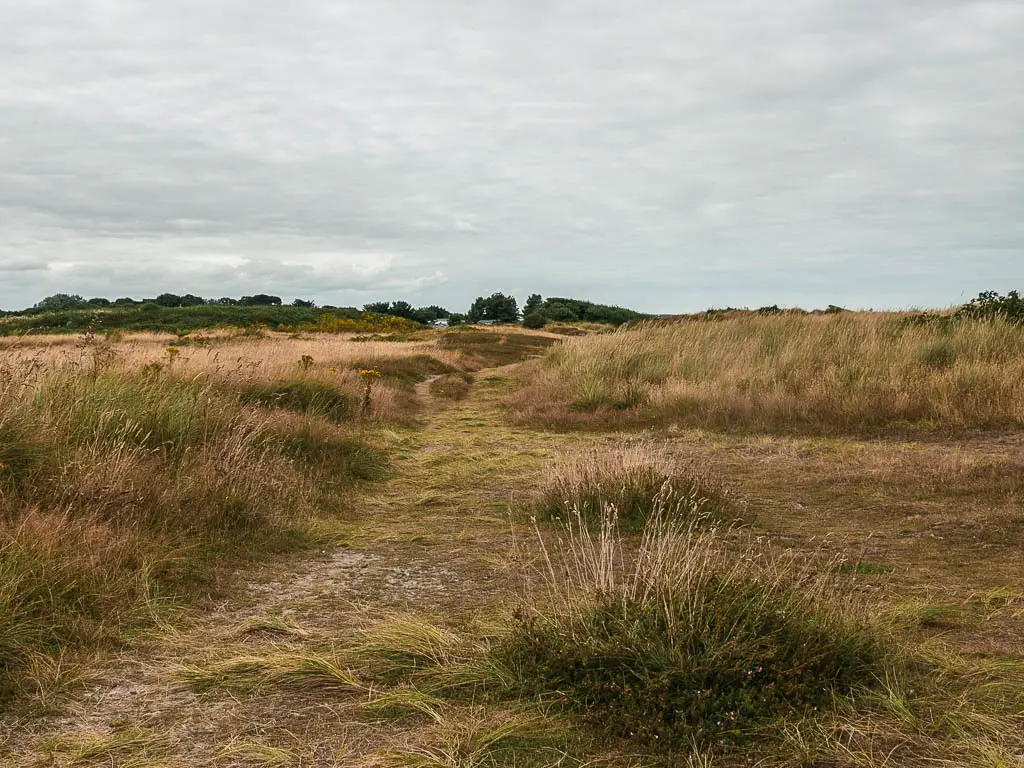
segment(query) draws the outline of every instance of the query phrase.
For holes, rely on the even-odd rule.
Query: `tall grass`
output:
[[[152,369],[136,374],[116,367],[0,365],[0,701],[32,684],[23,679],[34,658],[117,638],[127,629],[151,618],[156,601],[207,590],[212,573],[239,558],[296,546],[308,521],[344,507],[344,490],[354,479],[376,475],[379,459],[323,418],[246,407],[235,394],[208,382],[180,379]]]
[[[693,464],[681,464],[669,458],[652,443],[640,442],[629,445],[570,455],[544,468],[536,490],[529,499],[525,509],[532,515],[541,520],[568,520],[577,515],[590,525],[604,520],[605,510],[610,506],[614,508],[619,528],[630,531],[641,530],[651,514],[664,507],[667,499],[686,500],[686,504],[672,504],[673,511],[684,511],[689,517],[720,522],[735,516],[732,500],[720,482],[703,467]]]
[[[819,316],[754,316],[641,327],[566,340],[522,372],[523,387],[511,399],[513,410],[520,420],[556,426],[674,424],[714,428],[833,431],[872,429],[908,424],[958,428],[1024,424],[1024,328],[999,320],[917,325],[899,314],[844,313]]]

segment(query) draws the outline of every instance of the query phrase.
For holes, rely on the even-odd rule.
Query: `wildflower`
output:
[[[359,372],[360,375],[366,377],[380,377],[381,373],[375,369],[361,369]]]

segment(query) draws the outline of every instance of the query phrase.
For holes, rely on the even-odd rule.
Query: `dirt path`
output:
[[[394,478],[368,490],[359,519],[349,530],[348,546],[325,552],[321,558],[289,563],[285,569],[258,571],[246,591],[153,642],[139,644],[101,665],[94,682],[78,692],[60,714],[22,721],[0,720],[0,764],[13,766],[233,766],[278,765],[327,766],[364,764],[366,755],[402,737],[385,723],[356,722],[347,703],[327,697],[280,692],[247,696],[223,693],[200,695],[184,683],[183,670],[191,665],[267,652],[314,652],[345,636],[363,616],[384,609],[406,610],[452,622],[507,599],[512,582],[503,566],[509,545],[508,508],[523,482],[563,439],[512,429],[501,421],[499,402],[508,368],[480,371],[471,398],[459,404],[433,403],[429,396],[429,379],[416,388],[426,406],[422,426],[391,433]]]

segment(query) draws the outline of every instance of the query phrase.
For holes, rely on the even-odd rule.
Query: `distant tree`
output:
[[[205,299],[199,296],[191,294],[186,294],[180,298],[179,306],[186,307],[201,306],[207,303]]]
[[[390,304],[389,313],[394,316],[406,319],[413,319],[415,311],[414,307],[408,301],[395,301]]]
[[[290,306],[297,307],[310,308],[315,307],[315,302],[311,300],[306,300],[295,298]]]
[[[482,320],[492,320],[496,322],[502,322],[513,323],[518,321],[519,315],[517,303],[514,297],[499,292],[493,294],[489,297],[479,297],[475,300],[468,313],[468,319],[472,322],[478,322]]]
[[[242,296],[238,303],[245,306],[281,306],[282,301],[280,297],[266,294],[257,294],[250,296]]]
[[[1010,322],[1024,324],[1024,297],[1016,290],[1011,290],[1004,296],[995,291],[985,291],[966,305],[962,305],[956,316],[977,319],[991,319],[1000,318]]]
[[[138,303],[133,298],[127,297],[122,297],[114,300],[113,305],[116,307],[132,306]]]
[[[539,311],[534,311],[524,315],[522,323],[525,328],[534,329],[539,329],[544,327],[547,323],[547,318]]]
[[[448,317],[449,325],[454,326],[464,324],[467,320],[467,315],[460,313],[450,313]]]
[[[618,326],[637,318],[640,317],[639,313],[621,307],[597,304],[590,304],[583,313],[583,320],[589,322],[601,323]]]
[[[211,303],[216,305],[231,306],[239,304],[239,300],[231,297],[222,297],[211,301]]]
[[[46,297],[35,304],[31,309],[41,312],[52,312],[80,308],[85,305],[85,301],[81,295],[58,293]]]
[[[386,301],[382,302],[381,301],[368,303],[363,305],[363,310],[367,312],[378,314],[390,314],[390,303]]]
[[[109,307],[111,304],[110,300],[105,298],[99,297],[94,297],[87,300],[86,304],[91,307]]]
[[[548,300],[545,305],[544,310],[544,315],[550,320],[558,322],[572,322],[580,320],[572,306],[564,302],[552,300]]]
[[[529,315],[536,313],[541,312],[544,304],[543,297],[539,294],[531,294],[524,305],[522,311],[524,318]]]
[[[447,318],[451,313],[443,307],[436,305],[417,308],[413,313],[412,319],[425,324],[429,323],[442,318]]]
[[[181,305],[181,298],[179,295],[168,293],[162,293],[156,297],[155,302],[158,305],[162,307],[177,307]]]

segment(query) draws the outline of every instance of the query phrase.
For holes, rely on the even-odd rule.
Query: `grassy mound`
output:
[[[797,717],[833,706],[834,700],[872,686],[898,658],[867,621],[830,589],[834,575],[828,565],[813,570],[753,549],[738,557],[726,552],[717,533],[674,522],[664,512],[650,519],[636,554],[625,553],[608,518],[597,537],[582,526],[570,527],[564,561],[566,578],[550,569],[540,599],[523,609],[509,637],[496,651],[526,696],[561,697],[569,707],[605,732],[664,749],[679,749],[694,744],[726,748],[752,740],[787,717]]]
[[[431,394],[436,397],[458,401],[463,400],[469,395],[473,379],[472,375],[463,373],[442,375],[431,383],[429,389]]]
[[[252,384],[243,389],[240,396],[243,403],[254,403],[273,408],[280,408],[306,414],[318,414],[336,422],[343,422],[359,413],[359,399],[351,395],[339,391],[329,383],[310,378],[295,378],[288,380],[265,384]]]
[[[540,355],[556,341],[549,336],[516,332],[483,331],[471,328],[455,328],[441,337],[439,343],[441,348],[461,352],[472,368],[481,368],[507,365]]]
[[[623,449],[598,451],[569,457],[547,469],[527,509],[540,520],[567,520],[577,514],[588,524],[600,523],[608,506],[614,507],[619,527],[629,531],[640,530],[654,511],[664,507],[664,498],[669,497],[678,502],[670,507],[675,513],[691,518],[729,519],[734,513],[732,501],[723,487],[703,468],[692,465],[680,465],[667,458],[652,445],[641,443]]]

